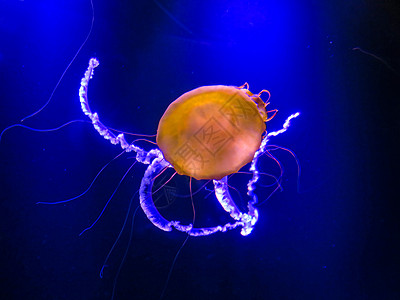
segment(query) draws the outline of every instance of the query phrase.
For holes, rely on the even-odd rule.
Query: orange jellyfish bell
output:
[[[247,83],[240,87],[226,86],[220,85],[199,87],[184,94],[171,103],[160,120],[157,133],[157,143],[167,161],[174,167],[178,174],[190,176],[199,179],[214,179],[219,180],[225,176],[236,172],[247,163],[251,162],[256,151],[260,147],[262,136],[266,129],[267,113],[265,109],[266,105],[260,98],[261,93],[269,91],[264,90],[254,96],[248,89]]]

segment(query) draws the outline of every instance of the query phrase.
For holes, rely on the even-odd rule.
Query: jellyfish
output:
[[[273,117],[268,118],[266,109],[270,95],[268,91],[264,90],[257,94],[252,94],[247,83],[239,87],[219,85],[199,87],[184,94],[171,103],[160,120],[157,132],[157,148],[147,151],[132,143],[127,142],[123,133],[116,135],[100,121],[97,113],[91,111],[88,99],[88,84],[93,75],[95,69],[99,64],[98,59],[92,58],[81,82],[79,93],[81,108],[84,114],[89,117],[94,127],[98,133],[113,144],[120,145],[125,152],[136,152],[136,161],[148,165],[142,179],[139,191],[140,205],[144,213],[151,223],[160,229],[166,231],[178,230],[192,236],[205,236],[218,232],[225,232],[239,227],[243,236],[250,234],[258,220],[259,214],[256,205],[258,201],[255,191],[256,185],[260,175],[257,166],[258,159],[265,151],[270,137],[278,135],[286,131],[290,125],[291,120],[299,115],[298,112],[289,116],[284,123],[282,129],[267,133],[265,122]],[[183,225],[180,221],[168,220],[162,216],[155,206],[152,195],[152,191],[154,179],[166,168],[174,168],[178,174],[185,175],[198,179],[208,179],[213,181],[215,197],[220,204],[233,220],[229,223],[212,227],[198,228],[191,224]],[[249,162],[252,176],[247,185],[249,199],[246,212],[240,211],[230,195],[228,183],[228,175],[235,173]],[[262,93],[268,93],[268,100],[264,103],[260,97]]]

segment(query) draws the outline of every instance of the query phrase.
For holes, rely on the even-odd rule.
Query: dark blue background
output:
[[[302,113],[287,133],[274,139],[273,143],[293,150],[301,163],[300,192],[297,192],[296,163],[288,153],[274,151],[284,167],[283,191],[274,195],[260,209],[260,219],[252,235],[243,238],[238,231],[201,238],[190,238],[177,260],[164,299],[399,299],[399,165],[400,7],[395,0],[360,1],[98,1],[94,0],[95,20],[92,34],[61,82],[48,106],[39,114],[23,123],[34,128],[53,128],[74,119],[84,119],[78,100],[79,83],[90,57],[96,57],[101,61],[89,89],[92,109],[98,111],[105,125],[131,132],[155,134],[159,120],[167,106],[184,92],[200,86],[213,84],[240,85],[247,81],[253,93],[267,88],[272,94],[270,107],[279,109],[278,115],[267,125],[269,130],[279,129],[287,115],[297,111]],[[128,231],[111,257],[103,279],[98,278],[99,271],[122,225],[129,200],[138,188],[145,166],[135,165],[98,224],[79,238],[79,233],[94,221],[125,171],[133,161],[132,155],[126,155],[108,167],[87,195],[67,205],[51,206],[34,205],[38,201],[58,201],[77,195],[87,187],[101,167],[121,151],[99,136],[88,123],[75,123],[53,133],[38,133],[15,127],[3,135],[0,146],[0,258],[0,294],[2,299],[110,299],[114,277],[128,240]],[[1,130],[40,108],[47,100],[61,75],[88,33],[92,15],[90,1],[0,1],[0,126]],[[152,226],[139,208],[133,231],[133,240],[116,287],[116,299],[159,299],[173,258],[186,235],[177,232],[165,233]],[[225,222],[222,211],[214,199],[196,197],[198,220],[209,225]],[[173,206],[162,212],[179,219],[182,206],[190,208],[189,199],[176,199]],[[263,171],[277,175],[277,167],[265,160]],[[249,177],[235,174],[234,185],[244,185]],[[372,56],[353,50],[360,47],[384,59],[388,65]],[[265,198],[272,189],[261,189],[260,198]],[[182,178],[173,183],[180,188]]]

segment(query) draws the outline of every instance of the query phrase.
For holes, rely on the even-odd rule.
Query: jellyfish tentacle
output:
[[[99,119],[97,112],[92,113],[89,105],[88,96],[88,84],[94,73],[94,69],[99,65],[99,61],[95,58],[91,58],[89,62],[89,66],[85,73],[83,78],[81,80],[81,85],[79,91],[79,95],[81,106],[83,113],[89,117],[94,127],[98,133],[113,144],[117,144],[120,143],[122,148],[125,149],[130,145],[126,141],[123,134],[120,134],[117,136],[104,125],[102,123]]]
[[[249,90],[249,85],[246,81],[244,84],[236,88],[241,89]]]
[[[147,156],[154,157],[154,153],[151,154],[139,147],[129,143],[126,140],[123,133],[118,134],[117,136],[107,127],[99,120],[99,116],[96,112],[92,113],[89,105],[88,96],[88,88],[89,82],[93,75],[95,68],[99,65],[99,61],[95,58],[91,58],[89,61],[89,65],[81,81],[81,85],[79,91],[79,95],[81,106],[83,113],[89,117],[93,125],[97,132],[107,140],[109,140],[112,144],[116,145],[120,144],[122,148],[127,152],[133,151],[137,153],[137,159],[139,162],[149,164],[150,160],[146,158]]]
[[[155,206],[152,198],[152,194],[153,178],[157,176],[166,166],[167,162],[165,161],[160,153],[159,157],[155,158],[146,170],[142,179],[141,184],[139,191],[140,204],[148,219],[156,226],[161,229],[165,231],[171,231],[172,229],[169,221],[162,217]]]
[[[217,198],[224,210],[228,212],[233,219],[237,221],[242,226],[241,235],[245,236],[251,233],[252,230],[258,219],[258,210],[253,206],[251,202],[248,203],[248,213],[242,213],[237,207],[230,195],[228,188],[227,180],[227,176],[226,176],[220,180],[214,180],[214,186],[216,198]]]
[[[257,202],[257,196],[254,192],[256,187],[255,185],[259,178],[259,172],[257,168],[257,163],[258,159],[265,151],[269,140],[271,136],[276,136],[285,132],[289,128],[291,120],[298,117],[301,114],[298,112],[289,116],[285,121],[281,129],[279,130],[268,133],[263,139],[259,148],[255,153],[252,161],[250,166],[250,170],[253,174],[252,178],[249,181],[247,185],[248,189],[247,194],[253,199],[248,202],[248,205],[254,206]]]
[[[300,114],[300,112],[296,112],[288,117],[285,121],[281,129],[279,130],[268,133],[267,137],[269,138],[271,136],[276,136],[280,134],[285,132],[290,126],[290,123],[292,119],[297,118]]]
[[[261,97],[261,94],[266,93],[267,93],[268,97],[268,98],[263,102],[268,103],[271,96],[271,94],[269,90],[264,89],[262,90],[257,94],[253,96]]]
[[[272,109],[274,110],[267,111],[267,115],[268,114],[273,112],[273,115],[267,118],[266,122],[267,122],[273,119],[276,115],[278,111],[278,109]]]
[[[243,227],[242,232],[248,233],[242,235],[247,235],[252,230],[249,230],[255,223],[259,213],[253,211],[249,214],[241,213],[234,203],[229,193],[226,178],[219,181],[214,180],[215,192],[217,197],[224,209],[231,214],[232,218],[236,220],[236,222],[232,224],[229,223],[213,227],[203,228],[194,228],[193,224],[183,225],[178,221],[169,221],[161,215],[155,206],[152,196],[153,179],[166,167],[170,164],[166,162],[161,152],[157,152],[158,156],[154,159],[152,161],[143,176],[139,192],[140,198],[140,204],[147,218],[158,228],[165,231],[170,231],[174,228],[179,231],[184,232],[191,236],[204,236],[219,232],[224,232],[235,228],[239,226]]]

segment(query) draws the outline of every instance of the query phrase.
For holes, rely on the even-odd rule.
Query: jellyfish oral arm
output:
[[[89,62],[89,66],[82,79],[79,94],[82,112],[89,117],[94,127],[98,133],[113,144],[116,145],[120,144],[122,148],[127,152],[136,151],[136,160],[141,163],[149,165],[143,176],[139,192],[141,207],[148,219],[157,227],[165,231],[170,231],[174,228],[187,234],[193,236],[204,236],[219,232],[223,232],[240,227],[242,228],[241,233],[244,236],[249,235],[252,231],[258,219],[258,211],[255,206],[257,203],[257,197],[255,193],[256,182],[258,181],[259,175],[257,168],[257,162],[260,155],[264,152],[270,137],[279,135],[284,132],[289,128],[291,120],[299,115],[299,113],[293,114],[286,119],[282,129],[267,134],[262,141],[260,147],[255,153],[250,168],[253,175],[247,185],[248,189],[248,195],[252,198],[248,203],[248,212],[241,212],[237,207],[230,194],[226,176],[219,180],[213,180],[215,196],[225,211],[229,213],[232,218],[235,222],[206,228],[194,228],[193,224],[183,225],[178,221],[169,221],[160,214],[155,205],[152,196],[153,181],[161,171],[167,167],[172,167],[164,158],[162,152],[158,149],[154,149],[146,151],[132,143],[129,144],[122,133],[116,136],[110,129],[100,122],[98,114],[91,111],[88,99],[88,84],[93,75],[94,70],[99,64],[98,59],[92,58]]]
[[[92,113],[89,105],[88,96],[88,88],[89,82],[93,75],[95,68],[99,65],[99,61],[95,58],[91,58],[89,62],[89,66],[81,80],[81,85],[79,91],[79,95],[81,106],[83,113],[89,117],[93,125],[97,132],[107,140],[108,140],[114,145],[120,144],[122,149],[123,149],[127,152],[133,151],[137,153],[136,158],[137,161],[145,164],[149,164],[155,157],[158,157],[160,151],[157,149],[152,150],[147,152],[141,148],[129,143],[125,140],[124,134],[118,134],[117,136],[103,124],[101,122],[97,113],[96,112]]]
[[[129,145],[126,141],[123,134],[116,136],[105,126],[100,122],[98,114],[91,111],[88,100],[88,86],[89,82],[92,77],[94,72],[94,68],[96,68],[99,64],[98,59],[92,58],[89,62],[89,66],[85,73],[83,78],[81,80],[81,85],[79,91],[79,95],[81,106],[83,113],[90,118],[94,127],[98,133],[113,144],[121,144],[122,149],[126,149]]]
[[[239,226],[245,228],[247,225],[243,220],[247,218],[246,214],[240,213],[229,194],[226,177],[219,181],[214,181],[216,196],[225,210],[229,212],[236,222],[232,224],[229,223],[222,226],[218,226],[206,228],[197,228],[193,227],[193,224],[183,225],[178,221],[168,221],[160,214],[154,204],[152,196],[152,190],[154,179],[164,168],[170,166],[163,157],[161,152],[159,152],[159,156],[153,160],[145,172],[141,182],[139,193],[140,197],[140,204],[148,219],[157,227],[165,231],[170,231],[174,228],[179,231],[184,232],[192,236],[204,236],[219,232],[217,231],[224,232],[228,230],[233,229]]]
[[[253,175],[247,184],[248,188],[248,195],[253,198],[248,204],[252,206],[257,203],[257,197],[254,192],[256,187],[255,185],[259,178],[259,172],[257,168],[257,163],[259,156],[263,154],[269,141],[270,137],[279,135],[283,133],[290,127],[290,123],[292,119],[297,118],[301,113],[297,112],[288,117],[285,121],[282,128],[279,130],[268,133],[263,139],[260,146],[258,150],[256,151],[250,166],[250,170]],[[248,208],[251,210],[251,207]]]
[[[213,180],[214,188],[216,197],[221,205],[230,215],[235,221],[236,219],[235,227],[239,225],[242,227],[241,234],[245,236],[251,233],[252,230],[258,219],[258,209],[254,208],[253,203],[249,202],[248,205],[248,213],[242,213],[237,207],[230,195],[227,180],[227,176],[226,176],[220,180]]]
[[[137,149],[133,145],[130,149],[130,146],[125,139],[122,133],[117,136],[112,132],[104,125],[100,122],[99,117],[97,113],[92,113],[89,105],[88,96],[88,86],[89,82],[93,75],[94,69],[100,64],[96,58],[92,58],[89,62],[89,66],[81,80],[81,85],[79,91],[79,95],[81,106],[83,113],[89,117],[94,127],[98,133],[113,144],[115,145],[120,144],[122,148],[128,152],[133,150],[134,151]]]

